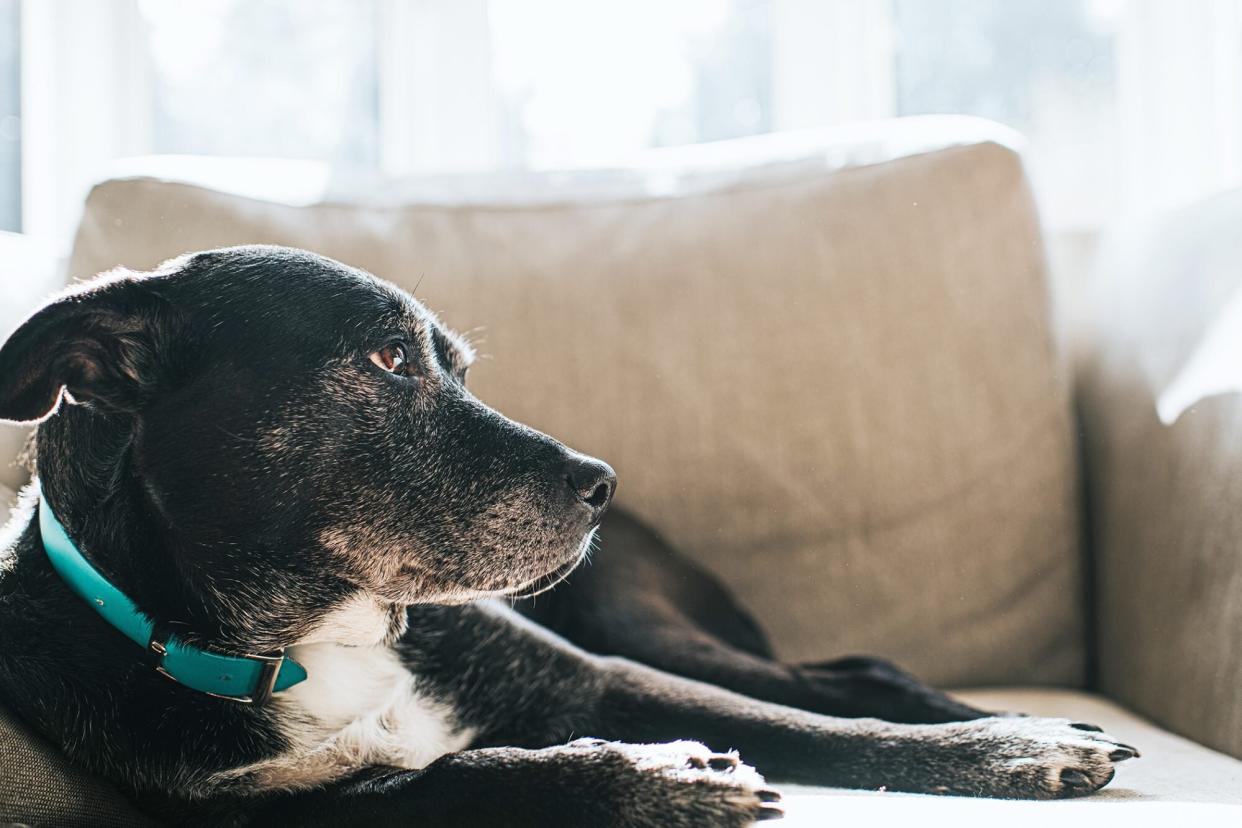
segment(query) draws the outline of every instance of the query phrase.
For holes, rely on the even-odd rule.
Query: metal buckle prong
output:
[[[176,683],[181,683],[163,667],[162,662],[167,653],[167,641],[171,634],[170,624],[157,624],[153,626],[151,635],[146,649],[155,656],[153,665],[155,672]]]

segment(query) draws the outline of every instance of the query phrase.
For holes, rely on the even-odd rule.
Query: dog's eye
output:
[[[380,368],[391,373],[402,375],[409,375],[412,370],[412,365],[409,361],[405,344],[400,342],[392,342],[370,355],[370,360]]]

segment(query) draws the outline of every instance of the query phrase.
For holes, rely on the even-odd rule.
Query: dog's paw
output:
[[[618,826],[712,826],[739,827],[783,817],[780,793],[767,786],[762,776],[752,767],[743,763],[735,752],[718,753],[697,742],[683,741],[659,744],[633,744],[584,739],[566,745],[567,749],[606,758],[606,763],[614,767]]]
[[[966,737],[958,749],[978,754],[979,762],[959,770],[963,778],[945,781],[945,785],[933,788],[933,792],[962,793],[997,797],[1046,799],[1082,796],[1096,792],[1113,780],[1117,763],[1139,756],[1137,749],[1116,740],[1096,726],[1070,720],[1034,717],[996,717],[948,726]]]

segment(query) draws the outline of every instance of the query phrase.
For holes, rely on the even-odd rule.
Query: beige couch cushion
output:
[[[1133,227],[1114,240],[1097,284],[1090,350],[1079,383],[1085,430],[1099,593],[1100,679],[1103,689],[1161,724],[1231,754],[1242,758],[1242,232],[1242,189]]]
[[[1065,388],[1050,337],[1041,235],[1020,158],[977,126],[954,122],[913,120],[826,136],[762,139],[688,155],[666,154],[630,176],[607,176],[604,196],[574,191],[575,176],[526,177],[529,196],[435,198],[401,203],[401,187],[388,188],[382,204],[321,203],[294,205],[142,177],[106,182],[91,193],[70,264],[81,277],[120,264],[144,269],[182,251],[255,241],[292,245],[325,253],[411,288],[453,326],[473,333],[486,357],[471,375],[477,394],[504,411],[614,464],[620,476],[619,502],[658,528],[672,543],[722,576],[761,620],[784,658],[810,661],[855,650],[888,655],[936,683],[1077,683],[1083,678],[1083,602],[1073,454]],[[929,135],[933,145],[911,155],[909,137]]]
[[[959,695],[981,707],[1022,711],[1097,723],[1118,738],[1139,748],[1143,757],[1119,765],[1115,780],[1099,794],[1088,798],[1050,802],[1024,802],[785,787],[789,815],[781,828],[809,828],[830,825],[920,825],[965,828],[1046,828],[1051,825],[1066,828],[1108,826],[1235,826],[1242,823],[1242,762],[1168,733],[1111,702],[1084,693],[1041,689],[965,691]]]

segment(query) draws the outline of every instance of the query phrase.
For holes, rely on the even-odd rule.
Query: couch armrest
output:
[[[90,825],[105,828],[153,828],[157,824],[142,814],[111,784],[69,763],[59,751],[5,709],[0,707],[0,823],[45,826],[49,828]]]
[[[1219,750],[1242,758],[1242,495],[1242,249],[1237,227],[1242,225],[1242,194],[1239,190],[1148,223],[1114,240],[1106,251],[1094,291],[1092,321],[1077,380],[1096,591],[1096,661],[1101,689],[1165,726]]]

